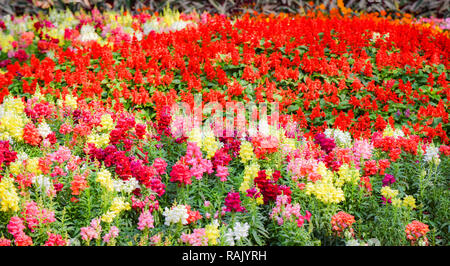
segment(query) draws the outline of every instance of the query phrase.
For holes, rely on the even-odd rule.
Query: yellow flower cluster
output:
[[[316,173],[322,176],[322,181],[324,181],[332,183],[333,179],[333,173],[329,170],[328,170],[326,166],[323,162],[319,162],[319,163],[316,169]]]
[[[13,98],[10,97],[6,98],[3,104],[5,111],[9,111],[14,112],[18,114],[24,113],[25,106],[21,99],[19,98]]]
[[[209,224],[205,226],[205,234],[208,239],[209,244],[212,245],[216,245],[217,243],[217,238],[219,238],[220,234],[220,232],[217,224]]]
[[[393,130],[390,126],[391,125],[388,125],[383,132],[383,137],[389,136],[393,136],[394,135],[394,131]]]
[[[124,197],[116,197],[115,199],[114,197],[112,204],[110,208],[102,217],[102,221],[107,223],[111,223],[115,217],[123,211],[130,210],[131,208],[130,204],[127,202],[125,202]]]
[[[265,204],[264,203],[262,194],[258,194],[260,195],[256,198],[256,203],[259,205]]]
[[[202,148],[202,138],[201,129],[197,127],[196,127],[189,132],[188,137],[188,141],[191,142],[196,143],[199,148]]]
[[[110,141],[110,137],[109,134],[105,133],[100,134],[96,133],[91,133],[87,138],[87,142],[85,143],[93,143],[98,148],[104,148],[108,145]]]
[[[258,176],[258,172],[260,171],[260,167],[258,163],[256,162],[252,162],[254,163],[245,166],[244,170],[244,174],[243,181],[240,186],[240,188],[239,190],[243,193],[247,192],[245,191],[251,188],[251,186],[253,183],[254,178]]]
[[[391,189],[389,186],[385,186],[381,188],[381,195],[385,197],[387,199],[394,199],[398,195],[399,191],[394,189]]]
[[[105,114],[101,116],[100,121],[100,126],[98,127],[87,136],[87,140],[86,143],[90,143],[94,144],[97,148],[105,148],[110,142],[110,137],[109,132],[114,129],[114,122],[110,114]]]
[[[386,128],[384,129],[383,133],[383,137],[388,137],[386,136],[392,137],[396,137],[400,136],[404,137],[404,134],[402,130],[393,128],[388,124]]]
[[[202,145],[202,149],[205,153],[206,151],[206,157],[207,159],[211,159],[219,148],[219,146],[218,142],[217,142],[213,132],[211,131],[207,131],[204,136]]]
[[[0,46],[2,50],[2,52],[8,53],[9,50],[13,49],[12,42],[14,42],[14,38],[13,36],[9,34],[3,33],[3,31],[0,31]]]
[[[398,198],[397,197],[399,193],[399,191],[394,189],[392,189],[388,186],[384,186],[381,190],[381,195],[385,197],[387,199],[391,199],[393,207],[394,206],[399,207],[403,206],[412,209],[416,208],[416,201],[413,196],[409,195],[405,196],[402,200]]]
[[[104,114],[103,116],[102,114],[100,125],[101,123],[101,129],[103,129],[107,131],[110,131],[114,129],[114,122],[110,114]]]
[[[357,169],[351,168],[350,168],[348,164],[343,164],[339,169],[338,173],[338,177],[335,182],[336,186],[342,187],[345,183],[357,184],[360,179],[360,173]]]
[[[271,179],[274,172],[271,168],[267,168],[269,169],[266,169],[265,174],[266,172],[266,178],[267,180]]]
[[[72,109],[76,109],[77,107],[77,98],[72,96],[72,95],[69,94],[65,96],[65,100],[64,103],[66,106],[70,106]]]
[[[253,147],[251,143],[247,141],[243,141],[241,144],[240,148],[240,152],[241,162],[244,163],[245,163],[253,159],[255,156],[253,152]]]
[[[7,140],[11,137],[17,141],[23,141],[23,129],[27,123],[27,119],[24,113],[24,109],[25,107],[21,99],[7,97],[1,107],[0,105],[0,140]]]
[[[33,174],[38,175],[42,174],[41,170],[39,168],[39,158],[35,157],[37,158],[31,158],[26,161],[26,171],[30,173],[35,173]]]
[[[23,170],[23,162],[19,160],[17,160],[15,161],[10,163],[9,168],[10,173],[11,173],[16,176],[22,172]]]
[[[114,182],[113,182],[111,173],[107,170],[105,169],[103,169],[97,173],[97,176],[96,181],[100,183],[107,191],[112,192],[114,189]]]
[[[4,176],[0,182],[0,206],[1,204],[0,210],[4,212],[6,212],[9,210],[15,212],[19,210],[19,198],[12,180],[9,178],[5,177]]]
[[[416,208],[416,204],[415,204],[416,202],[413,196],[409,195],[405,197],[404,196],[403,202],[403,206],[413,209]]]
[[[111,13],[107,13],[106,16],[106,21],[112,30],[120,26],[131,26],[133,19],[131,15],[130,14],[117,16],[117,14]]]
[[[306,184],[305,189],[305,193],[308,195],[313,195],[322,202],[326,204],[335,203],[339,203],[345,200],[344,193],[342,189],[338,187],[333,184],[333,173],[329,170],[328,170],[323,162],[320,162],[315,172],[323,177],[321,179],[315,182],[310,182]]]
[[[306,184],[305,188],[305,192],[308,196],[312,194],[316,196],[316,198],[326,204],[335,203],[339,203],[345,200],[344,194],[341,188],[339,188],[332,185],[334,184],[327,182],[322,181],[324,180],[320,180],[315,183],[310,183]]]

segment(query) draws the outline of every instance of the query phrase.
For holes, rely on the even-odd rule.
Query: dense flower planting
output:
[[[373,14],[346,15],[345,10],[329,14],[310,12],[305,16],[280,14],[268,16],[256,14],[232,18],[216,15],[181,14],[167,10],[163,15],[143,13],[133,16],[126,13],[101,13],[95,10],[90,14],[51,11],[48,16],[2,17],[0,25],[0,245],[30,246],[101,245],[449,245],[448,225],[450,161],[449,130],[449,78],[450,39],[447,26],[440,27],[408,16],[396,20]],[[278,103],[279,113],[268,116],[271,122],[279,118],[278,124],[254,130],[235,131],[231,134],[215,134],[223,128],[201,128],[195,125],[184,128],[187,134],[179,135],[178,117],[170,106],[183,101],[192,109],[205,107],[214,102],[224,107],[230,103]],[[195,95],[202,95],[198,107]]]

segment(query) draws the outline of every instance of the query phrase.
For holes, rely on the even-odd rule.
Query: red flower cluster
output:
[[[178,182],[180,186],[183,185],[191,184],[192,180],[191,179],[192,175],[189,168],[184,162],[180,161],[179,160],[172,168],[172,170],[170,174],[171,178],[170,181],[173,182]]]
[[[8,141],[0,141],[0,171],[3,170],[2,165],[9,166],[10,163],[15,161],[17,157],[17,152],[10,150],[10,145]]]
[[[48,239],[45,243],[44,246],[65,246],[67,245],[67,241],[63,239],[61,235],[48,232],[47,231]]]
[[[89,172],[86,171],[85,173],[81,174],[75,174],[71,183],[72,196],[73,195],[80,195],[81,192],[85,189],[89,187],[88,183],[86,179]]]
[[[23,130],[23,138],[25,142],[25,143],[29,144],[33,146],[38,146],[42,140],[41,136],[39,134],[38,130],[33,123],[30,123],[26,124]]]
[[[230,192],[227,195],[226,199],[225,197],[225,211],[228,212],[244,212],[245,210],[245,209],[241,204],[240,196],[239,192]]]
[[[315,136],[315,143],[319,145],[320,145],[321,149],[325,151],[326,153],[330,153],[336,146],[336,145],[333,139],[329,138],[328,138],[324,135],[326,134],[320,133]]]
[[[270,178],[267,177],[266,170],[262,170],[258,172],[258,176],[254,180],[255,185],[263,196],[264,204],[268,204],[271,201],[275,201],[278,195],[284,194],[288,196],[289,203],[291,199],[291,193],[290,187],[283,185],[278,185],[277,182],[281,178],[281,174],[279,170],[274,171]]]
[[[279,143],[275,136],[268,136],[258,135],[254,137],[253,137],[251,141],[253,145],[255,154],[258,159],[265,159],[267,155],[273,153],[277,152]]]
[[[446,71],[436,66],[449,67],[448,35],[444,32],[438,32],[415,25],[373,15],[340,17],[310,13],[307,17],[293,16],[286,20],[283,16],[247,15],[233,20],[219,16],[212,16],[196,26],[160,34],[153,32],[139,40],[122,33],[112,37],[113,45],[102,45],[96,42],[82,44],[77,41],[79,30],[88,20],[82,19],[75,29],[65,29],[63,43],[71,43],[71,49],[63,49],[56,39],[42,35],[40,24],[35,27],[35,35],[39,36],[37,48],[44,53],[52,49],[54,59],[47,57],[39,59],[34,55],[29,56],[20,49],[14,54],[16,59],[3,60],[0,64],[6,71],[0,75],[0,103],[8,93],[22,94],[34,92],[39,85],[41,93],[61,97],[71,92],[83,98],[93,98],[106,92],[108,103],[115,102],[114,107],[117,111],[128,105],[155,109],[157,123],[156,128],[159,134],[168,135],[170,120],[169,106],[179,100],[192,104],[194,92],[202,92],[204,103],[216,101],[224,105],[226,101],[279,102],[281,113],[291,116],[303,128],[309,129],[314,134],[329,126],[349,131],[356,137],[368,137],[371,131],[384,129],[388,123],[403,125],[430,139],[439,138],[447,144],[449,140],[446,130],[449,120],[445,99],[450,95]],[[48,114],[48,108],[38,103],[25,111],[34,118]],[[373,77],[397,69],[402,76],[382,82]],[[146,19],[138,16],[141,23],[132,24],[140,32]],[[371,33],[390,33],[374,40]],[[138,139],[144,134],[143,127],[137,126]],[[248,91],[244,83],[255,84],[254,90]],[[115,80],[118,86],[104,86],[111,80]],[[122,132],[116,131],[112,135],[119,139]],[[62,63],[67,64],[65,68],[56,67]],[[53,81],[57,86],[48,86]]]
[[[428,240],[426,236],[426,235],[429,230],[429,226],[416,220],[414,220],[414,221],[407,225],[405,230],[407,239],[411,242],[411,245],[415,245],[419,240],[423,240],[425,245],[428,245]]]
[[[331,222],[332,229],[338,236],[342,236],[342,233],[348,228],[353,235],[353,228],[351,228],[352,225],[355,221],[354,216],[342,211],[340,211],[332,217]]]
[[[227,166],[232,159],[228,152],[229,149],[225,147],[224,147],[217,150],[212,159],[212,163],[215,170],[217,169],[217,166]]]
[[[189,205],[186,206],[186,207],[189,217],[187,218],[188,224],[194,223],[198,220],[202,219],[202,216],[198,210],[196,211],[191,210],[191,206]]]
[[[29,117],[33,119],[34,121],[38,121],[39,119],[46,118],[46,119],[51,118],[54,113],[54,108],[56,107],[45,101],[37,102],[36,103],[37,99],[35,98],[34,98],[27,101],[26,107],[24,110],[25,114]]]
[[[124,180],[127,180],[131,177],[133,177],[148,188],[152,189],[156,193],[160,196],[165,193],[165,184],[161,181],[160,172],[164,169],[160,168],[159,171],[153,166],[146,165],[143,161],[131,156],[126,156],[126,152],[118,149],[116,145],[110,145],[104,149],[92,147],[89,149],[89,153],[94,157],[92,158],[105,163],[105,167],[115,167],[115,171],[118,176]],[[124,123],[124,124],[128,123],[132,124],[134,120],[127,120],[125,119],[118,123],[118,125]]]

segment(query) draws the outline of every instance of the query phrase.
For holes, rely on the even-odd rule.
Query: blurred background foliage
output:
[[[194,10],[199,13],[205,12],[229,15],[236,15],[255,11],[268,14],[273,13],[304,13],[311,9],[319,8],[325,11],[329,11],[336,8],[349,8],[355,11],[376,12],[385,12],[389,15],[395,16],[399,13],[408,13],[418,17],[428,17],[445,18],[449,17],[450,9],[450,0],[414,0],[410,1],[404,0],[327,0],[317,1],[289,0],[176,0],[100,0],[0,0],[0,15],[9,15],[35,14],[48,11],[50,8],[63,9],[69,9],[73,12],[83,9],[89,11],[96,7],[101,11],[110,10],[127,10],[133,12],[139,12],[143,11],[154,12],[162,12],[165,7],[169,4],[171,8],[179,11],[188,13]]]

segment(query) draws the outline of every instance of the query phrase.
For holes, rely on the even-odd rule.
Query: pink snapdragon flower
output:
[[[142,212],[139,217],[138,228],[138,229],[142,231],[146,229],[146,228],[151,229],[149,228],[154,228],[154,220],[152,215],[149,210]]]

